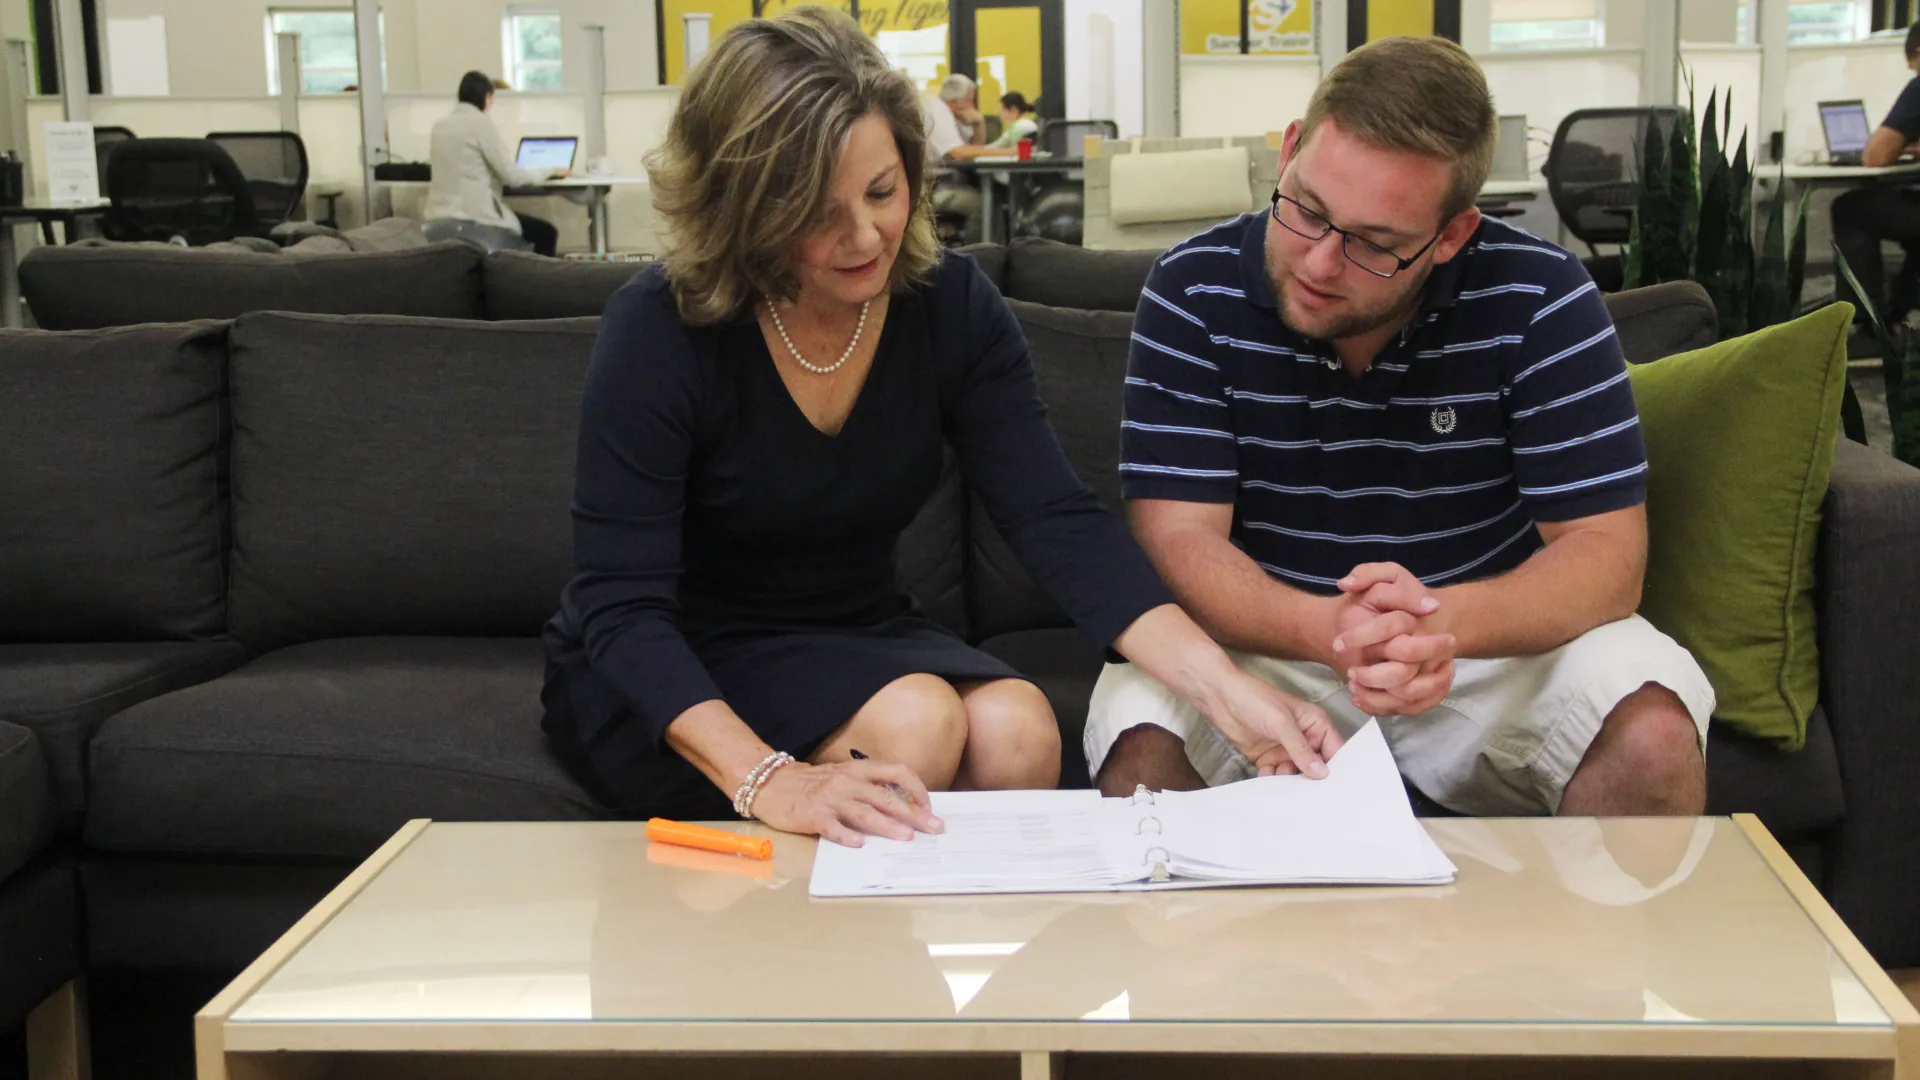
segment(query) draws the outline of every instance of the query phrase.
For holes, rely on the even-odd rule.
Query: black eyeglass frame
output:
[[[1342,238],[1342,255],[1362,271],[1383,279],[1391,279],[1412,266],[1433,247],[1444,232],[1444,226],[1432,238],[1410,257],[1403,257],[1354,233],[1336,226],[1322,215],[1308,208],[1297,200],[1284,195],[1276,188],[1271,201],[1270,212],[1271,219],[1295,235],[1316,242],[1323,239],[1330,233],[1338,233]],[[1398,265],[1395,271],[1384,273],[1367,266],[1355,259],[1348,244],[1356,241],[1395,259]],[[1279,205],[1282,200],[1297,208],[1299,212],[1311,219],[1316,219],[1326,225],[1326,230],[1316,235],[1305,233],[1287,224],[1278,213]]]

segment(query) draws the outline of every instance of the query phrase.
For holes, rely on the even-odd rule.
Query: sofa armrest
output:
[[[1825,503],[1817,578],[1823,699],[1837,749],[1847,813],[1829,844],[1827,894],[1837,911],[1884,967],[1920,965],[1920,920],[1913,917],[1914,898],[1920,890],[1920,760],[1920,665],[1913,657],[1920,626],[1920,471],[1877,451],[1841,439],[1836,449],[1830,490]]]

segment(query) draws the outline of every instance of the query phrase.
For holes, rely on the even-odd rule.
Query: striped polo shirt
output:
[[[1234,504],[1232,539],[1273,577],[1302,590],[1326,594],[1358,564],[1392,560],[1435,587],[1495,576],[1516,567],[1542,546],[1535,523],[1570,520],[1642,504],[1647,460],[1622,352],[1600,294],[1577,258],[1556,246],[1496,220],[1486,219],[1459,255],[1434,269],[1418,313],[1358,379],[1347,373],[1330,344],[1295,334],[1281,323],[1265,261],[1267,212],[1228,221],[1171,249],[1152,270],[1136,315],[1125,392],[1121,467],[1126,498]]]

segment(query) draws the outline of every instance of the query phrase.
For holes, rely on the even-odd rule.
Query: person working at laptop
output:
[[[1864,290],[1890,319],[1902,319],[1913,302],[1910,297],[1889,296],[1884,282],[1885,272],[1880,247],[1887,239],[1906,245],[1920,244],[1920,190],[1905,185],[1871,184],[1838,196],[1831,207],[1832,235]],[[1872,132],[1861,155],[1861,163],[1871,167],[1888,167],[1907,154],[1920,138],[1920,22],[1909,28],[1905,42],[1906,63],[1917,76],[1910,80],[1879,127]],[[1860,305],[1842,276],[1837,284],[1837,299]],[[1864,312],[1857,312],[1856,325],[1864,321]]]
[[[504,187],[527,186],[570,175],[568,168],[521,169],[509,155],[488,114],[494,99],[494,82],[482,72],[470,71],[460,80],[456,110],[435,123],[430,136],[432,181],[425,211],[427,220],[447,218],[463,219],[518,232],[541,255],[554,256],[557,244],[557,229],[549,221],[507,210],[502,200]]]
[[[1463,814],[1700,815],[1705,805],[1704,743],[1715,692],[1689,652],[1637,615],[1647,551],[1646,459],[1621,347],[1602,299],[1578,258],[1474,208],[1493,156],[1495,114],[1483,74],[1459,46],[1441,39],[1387,38],[1354,51],[1318,86],[1304,118],[1286,129],[1273,203],[1173,247],[1152,269],[1135,320],[1124,400],[1121,469],[1133,530],[1187,611],[1253,675],[1324,710],[1348,733],[1377,716],[1402,774],[1436,803]],[[1256,763],[1139,665],[1108,664],[1094,690],[1085,731],[1086,756],[1103,792],[1196,788],[1254,776]]]

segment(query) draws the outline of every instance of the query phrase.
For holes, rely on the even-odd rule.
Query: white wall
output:
[[[1481,53],[1475,57],[1484,70],[1498,113],[1525,115],[1536,140],[1549,140],[1563,118],[1570,112],[1584,108],[1632,106],[1639,102],[1641,56],[1637,48],[1610,47],[1597,50]],[[1545,159],[1545,146],[1535,146],[1530,156],[1537,161]]]
[[[1792,47],[1788,52],[1785,131],[1787,161],[1798,161],[1803,154],[1824,151],[1825,144],[1817,110],[1818,101],[1857,98],[1865,103],[1871,124],[1878,125],[1913,75],[1904,64],[1902,40],[1895,38],[1839,45]]]
[[[1730,160],[1738,147],[1743,129],[1748,135],[1749,161],[1756,160],[1771,127],[1759,123],[1759,96],[1761,49],[1757,46],[1720,45],[1690,42],[1682,45],[1682,63],[1693,75],[1696,110],[1705,111],[1710,96],[1717,91],[1723,102],[1730,90],[1733,104],[1727,153]]]
[[[167,21],[168,57],[174,95],[194,97],[236,97],[264,95],[267,91],[265,19],[269,8],[350,7],[348,0],[101,0],[102,18],[164,17]],[[470,69],[503,76],[502,25],[506,0],[384,0],[388,87],[393,92],[427,92],[452,100],[460,76]],[[642,89],[658,85],[653,5],[642,0],[549,0],[562,14],[566,87],[574,91],[584,83],[585,22],[605,25],[609,90]],[[10,5],[25,8],[26,0],[0,0],[0,12]],[[9,35],[27,36],[6,22]]]
[[[1112,119],[1118,123],[1121,134],[1128,137],[1142,133],[1144,114],[1142,55],[1142,0],[1065,0],[1065,64],[1067,84],[1067,118]],[[1090,110],[1088,18],[1095,15],[1105,15],[1113,24],[1113,116],[1096,118]]]
[[[1180,135],[1184,137],[1230,135],[1254,135],[1280,130],[1303,115],[1320,77],[1319,59],[1314,56],[1210,56],[1184,55],[1180,57]]]

